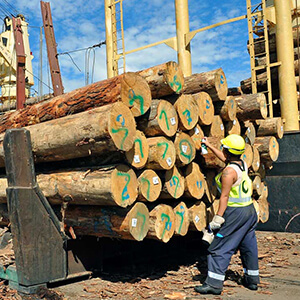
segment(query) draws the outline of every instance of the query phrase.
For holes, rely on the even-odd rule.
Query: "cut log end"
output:
[[[188,164],[194,160],[196,153],[196,149],[193,141],[191,137],[187,134],[183,132],[181,132],[176,134],[176,137],[174,143],[175,148],[176,152],[176,164],[179,166],[187,165]]]
[[[186,190],[193,198],[200,199],[203,197],[205,190],[205,179],[203,173],[202,173],[198,164],[194,162],[192,162],[192,163],[188,165],[186,171],[185,176]]]
[[[198,107],[199,123],[199,124],[204,125],[209,125],[213,122],[214,112],[215,112],[213,103],[211,98],[209,94],[205,92],[200,92],[198,93],[193,95],[193,97],[196,102]]]
[[[176,166],[172,166],[174,167],[170,170],[166,171],[165,178],[165,182],[164,189],[166,189],[167,193],[167,195],[172,197],[176,199],[180,198],[183,194],[185,190],[185,180],[184,178]]]
[[[143,132],[137,130],[136,133],[133,146],[127,153],[126,151],[126,157],[129,163],[134,167],[138,169],[139,169],[143,168],[146,164],[148,159],[149,150],[149,146],[147,142],[147,140]]]
[[[174,136],[177,130],[178,126],[178,116],[176,110],[171,103],[163,100],[160,102],[158,106],[157,113],[157,121],[159,126],[161,130],[166,136],[170,137]]]
[[[268,221],[269,217],[269,204],[266,198],[262,197],[261,197],[256,201],[258,202],[259,210],[259,218],[260,222],[264,223]]]
[[[130,72],[123,74],[121,81],[121,98],[124,104],[131,108],[130,109],[132,113],[135,117],[142,115],[148,110],[151,104],[151,98],[152,100],[151,92],[150,88],[146,80],[141,76],[135,73]]]
[[[222,69],[220,69],[216,72],[215,77],[215,86],[218,97],[220,100],[224,100],[225,101],[228,94],[228,89],[227,80],[225,75]]]
[[[164,80],[174,92],[178,94],[181,92],[184,85],[184,78],[182,70],[176,62],[172,61],[171,61],[166,64],[166,69],[163,75],[164,79]]]
[[[124,207],[131,205],[136,199],[138,194],[138,183],[137,178],[134,171],[125,165],[120,165],[116,167],[111,176],[112,184],[111,188],[115,201],[119,206]]]
[[[252,146],[248,144],[246,144],[245,147],[245,151],[241,156],[240,158],[246,163],[249,168],[252,164],[253,160],[253,153]]]
[[[206,204],[205,206],[204,202],[201,202],[199,203],[198,203],[189,208],[189,216],[191,225],[191,229],[198,230],[196,231],[201,231],[206,227],[207,223],[207,213]]]
[[[189,131],[189,135],[194,143],[196,150],[200,150],[201,148],[201,142],[204,137],[204,134],[202,129],[198,123],[193,129]]]
[[[118,103],[114,103],[110,113],[108,129],[112,139],[114,143],[117,148],[124,151],[128,151],[132,148],[136,131],[136,126],[134,118],[129,108],[121,102],[116,102]]]
[[[190,222],[189,218],[188,209],[183,201],[182,201],[173,209],[175,216],[175,234],[179,235],[184,236],[187,234]]]
[[[157,200],[161,192],[162,186],[161,180],[154,170],[147,169],[149,170],[144,170],[138,178],[139,186],[139,195],[144,199],[145,199],[150,202]]]

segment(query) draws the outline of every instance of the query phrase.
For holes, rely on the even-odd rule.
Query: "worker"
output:
[[[259,281],[258,256],[257,243],[255,232],[257,221],[257,214],[252,201],[252,182],[248,175],[248,168],[245,162],[240,159],[241,154],[245,152],[245,141],[240,135],[232,134],[221,140],[221,150],[211,145],[206,137],[203,139],[203,143],[221,160],[227,164],[221,173],[217,175],[215,179],[218,189],[221,192],[218,211],[209,224],[209,228],[216,234],[208,249],[208,275],[203,285],[194,287],[196,291],[202,294],[211,294],[220,295],[223,289],[223,283],[225,279],[225,273],[229,265],[232,255],[239,249],[244,270],[244,275],[242,279],[242,284],[250,290],[257,290],[257,285]]]

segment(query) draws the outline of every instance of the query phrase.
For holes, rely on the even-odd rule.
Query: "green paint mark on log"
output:
[[[165,234],[166,230],[169,231],[170,231],[172,223],[170,221],[170,216],[164,213],[162,213],[161,215],[161,219],[163,222],[166,218],[167,221],[166,221],[164,229],[162,234],[161,238],[162,240]]]
[[[162,115],[164,115],[167,128],[169,131],[169,125],[167,115],[165,111],[166,110],[162,110],[159,117],[160,121],[162,119]]]
[[[139,144],[140,152],[142,159],[144,157],[142,145],[142,141],[138,138],[134,141],[134,143],[138,143]]]
[[[160,142],[162,143],[157,143],[157,145],[158,147],[165,146],[165,150],[162,156],[163,158],[164,159],[166,155],[168,149],[168,145],[169,146],[167,142]]]
[[[124,201],[129,199],[130,197],[128,193],[128,185],[130,182],[131,177],[130,176],[129,174],[120,172],[117,172],[117,174],[118,176],[125,177],[125,181],[126,183],[124,189],[123,187],[122,196],[122,202],[124,202]]]
[[[178,231],[179,235],[180,234],[182,227],[184,219],[185,210],[183,206],[181,204],[180,208],[181,210],[180,212],[178,211],[175,213],[181,217],[180,225]]]
[[[142,177],[141,179],[141,183],[147,183],[147,192],[146,199],[149,200],[150,196],[150,185],[151,187],[150,182],[148,179]]]
[[[135,101],[139,101],[140,107],[140,111],[142,116],[144,113],[144,100],[142,96],[138,95],[136,95],[133,89],[130,89],[129,92],[129,100],[130,98],[129,104],[132,106],[133,105]]]
[[[123,150],[123,146],[126,139],[128,135],[128,129],[124,127],[116,129],[112,128],[112,133],[116,134],[117,133],[121,131],[124,131],[125,133],[125,134],[121,142],[120,149]]]

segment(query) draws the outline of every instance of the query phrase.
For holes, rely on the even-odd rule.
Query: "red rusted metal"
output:
[[[64,93],[64,90],[62,82],[59,64],[57,54],[57,50],[54,32],[51,12],[50,3],[41,1],[41,9],[44,29],[47,48],[48,58],[50,68],[52,83],[54,94],[54,96],[60,95]]]
[[[12,20],[13,22],[14,36],[15,40],[15,45],[17,60],[17,65],[16,76],[17,80],[16,87],[16,98],[17,104],[16,106],[17,110],[23,108],[25,103],[25,65],[26,59],[23,40],[23,33],[21,25],[21,19],[19,18],[14,18],[14,16]]]

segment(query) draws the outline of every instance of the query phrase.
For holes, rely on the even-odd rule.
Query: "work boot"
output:
[[[243,286],[251,290],[256,291],[258,288],[257,284],[253,283],[249,283],[243,276],[242,281]]]
[[[201,286],[195,286],[195,291],[201,294],[209,294],[220,295],[222,291],[222,288],[216,288],[209,285],[205,283]]]

